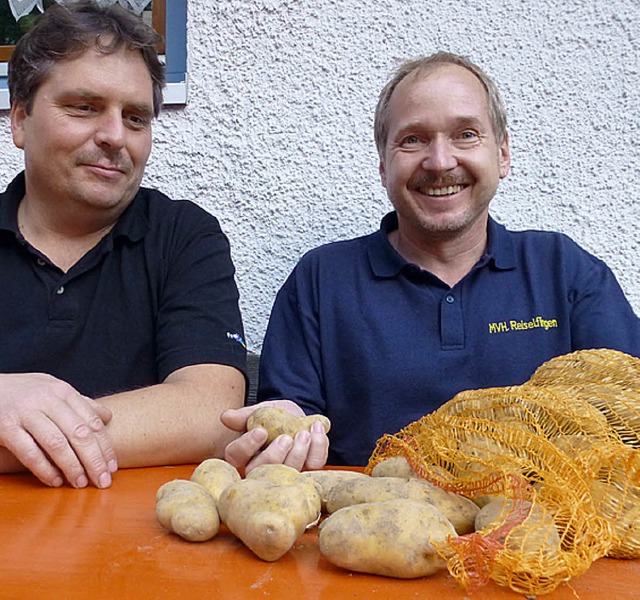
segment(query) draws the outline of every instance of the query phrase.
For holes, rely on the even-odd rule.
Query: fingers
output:
[[[92,399],[87,397],[83,397],[88,404],[94,409],[96,413],[102,421],[104,425],[108,424],[111,420],[113,415],[110,409],[105,405]]]
[[[246,433],[235,440],[228,444],[225,450],[225,460],[234,466],[239,469],[245,469],[251,460],[260,450],[267,440],[267,431],[262,428],[257,428]]]
[[[112,416],[111,411],[100,403],[81,395],[71,386],[60,380],[44,374],[11,374],[0,376],[0,445],[6,447],[20,463],[36,475],[43,483],[53,486],[62,485],[65,478],[74,487],[85,487],[91,482],[98,487],[108,487],[111,483],[111,474],[117,470],[117,461],[114,447],[105,426]]]
[[[263,448],[267,438],[267,432],[262,428],[257,428],[245,433],[229,444],[225,450],[225,460],[246,473],[263,464],[284,464],[298,470],[313,470],[322,468],[326,463],[328,455],[329,441],[322,423],[315,421],[311,427],[311,431],[299,431],[294,438],[288,435],[281,435],[265,448]],[[295,414],[304,415],[302,409],[295,403],[289,400],[274,400],[243,408],[226,410],[221,414],[220,418],[223,424],[234,431],[246,431],[247,420],[253,411],[262,406],[273,406]]]
[[[289,450],[283,463],[298,470],[314,470],[322,468],[326,463],[328,455],[329,441],[322,423],[317,421],[312,424],[310,431],[301,431],[297,433]]]
[[[220,420],[225,426],[234,431],[241,432],[246,431],[246,427],[247,421],[250,415],[257,407],[257,405],[235,409],[228,409],[222,412],[220,416]]]
[[[236,409],[228,409],[222,412],[220,417],[221,422],[228,428],[238,432],[242,432],[246,431],[246,427],[247,421],[252,412],[261,407],[269,406],[282,409],[293,414],[303,416],[304,412],[297,404],[289,400],[273,400]]]
[[[53,487],[59,487],[63,485],[64,479],[59,469],[51,462],[38,445],[34,442],[33,437],[21,428],[16,428],[15,432],[5,441],[5,446],[14,456],[19,457],[22,465],[31,472],[44,484]]]
[[[281,435],[276,438],[263,450],[256,455],[246,466],[245,471],[247,473],[258,466],[264,464],[287,464],[286,460],[290,452],[294,445],[294,439],[287,435]]]
[[[329,444],[329,440],[326,434],[324,427],[321,422],[315,421],[311,427],[311,441],[303,469],[306,470],[315,470],[320,469],[325,466],[328,456]]]
[[[96,414],[84,407],[76,407],[77,411],[65,404],[60,404],[56,409],[55,422],[48,415],[38,412],[25,415],[23,422],[24,429],[31,437],[33,446],[39,446],[40,454],[31,448],[26,449],[35,460],[27,467],[35,473],[49,470],[45,462],[53,463],[73,487],[80,488],[86,487],[91,482],[98,487],[108,487],[111,483],[111,473],[107,456],[115,462],[115,455],[101,420]],[[106,455],[101,444],[107,447]],[[20,458],[24,462],[22,455],[18,454]]]
[[[111,482],[109,476],[105,475],[104,463],[106,466],[106,471],[108,475],[115,473],[118,468],[116,453],[111,439],[107,432],[106,425],[112,418],[112,413],[110,409],[101,403],[86,397],[81,397],[85,402],[80,401],[76,409],[78,413],[90,428],[98,445],[92,444],[89,447],[95,452],[99,452],[102,461],[97,461],[98,468],[93,472],[88,472],[92,480],[99,487],[108,487]],[[102,476],[102,485],[97,484]]]

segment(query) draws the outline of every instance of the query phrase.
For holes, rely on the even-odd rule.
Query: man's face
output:
[[[53,211],[82,211],[116,219],[130,202],[138,189],[151,148],[151,125],[153,113],[152,81],[141,54],[124,48],[112,54],[101,54],[92,49],[75,59],[58,63],[36,93],[31,113],[27,115],[21,102],[12,107],[11,121],[14,144],[24,150],[28,199],[32,198]]]
[[[473,73],[458,65],[437,65],[425,75],[415,78],[410,76],[401,81],[391,96],[388,113],[389,135],[380,166],[381,181],[398,214],[400,232],[415,239],[456,237],[474,228],[485,228],[489,204],[497,189],[499,180],[507,175],[510,162],[508,139],[498,146],[489,116],[487,94],[482,84]]]

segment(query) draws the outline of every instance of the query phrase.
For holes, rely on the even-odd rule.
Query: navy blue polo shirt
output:
[[[0,373],[45,372],[66,381],[87,396],[94,397],[156,384],[181,367],[204,363],[226,364],[245,371],[245,352],[237,289],[228,241],[214,217],[190,201],[173,201],[156,190],[141,188],[112,230],[89,252],[65,274],[23,238],[17,226],[17,209],[24,192],[24,177],[21,173],[0,197]]]
[[[262,349],[258,401],[285,397],[298,402],[307,413],[323,413],[332,421],[329,464],[365,465],[379,436],[394,432],[439,407],[461,390],[520,384],[526,381],[538,366],[550,358],[579,349],[605,347],[640,356],[640,324],[610,269],[563,234],[536,231],[510,232],[490,218],[486,253],[468,275],[452,288],[428,272],[402,258],[390,244],[386,235],[398,226],[396,215],[392,212],[383,219],[380,231],[364,237],[325,245],[304,255],[277,295]]]

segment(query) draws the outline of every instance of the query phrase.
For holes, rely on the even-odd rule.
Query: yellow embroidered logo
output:
[[[546,330],[559,327],[556,319],[545,319],[540,316],[537,316],[528,321],[518,320],[512,320],[489,323],[489,334],[502,333],[512,331],[521,331],[542,328]]]

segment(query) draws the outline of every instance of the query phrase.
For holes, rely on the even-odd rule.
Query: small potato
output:
[[[414,478],[407,480],[395,477],[368,477],[347,480],[335,486],[328,495],[327,502],[327,512],[332,513],[346,506],[368,502],[377,502],[401,498],[419,500],[434,505],[453,525],[459,535],[474,532],[475,517],[480,508],[471,500],[454,493],[448,492],[425,480]]]
[[[329,562],[348,570],[400,578],[414,578],[430,575],[445,567],[446,563],[438,554],[433,545],[457,535],[451,523],[433,506],[423,502],[407,499],[399,499],[382,502],[358,504],[338,510],[319,525],[319,551]]]
[[[215,501],[204,487],[192,481],[177,479],[166,483],[159,488],[156,494],[156,518],[165,529],[189,541],[196,542],[206,541],[214,537],[219,531],[220,521]]]
[[[376,477],[398,477],[406,479],[418,476],[412,468],[404,456],[396,456],[384,460],[374,466],[371,472],[371,476]]]
[[[263,464],[253,469],[246,475],[246,479],[264,481],[279,485],[296,485],[302,488],[307,498],[309,510],[307,527],[317,524],[321,514],[321,499],[318,487],[313,480],[306,477],[300,472],[293,468],[283,464]]]
[[[214,458],[205,460],[198,465],[192,474],[190,480],[200,484],[209,492],[216,502],[217,502],[222,491],[230,485],[241,479],[240,475],[236,468],[224,460]]]
[[[240,539],[252,552],[265,561],[276,561],[290,550],[304,531],[308,522],[308,502],[306,494],[301,487],[294,485],[277,485],[264,481],[245,479],[226,488],[221,494],[218,506],[221,518],[230,531]]]
[[[306,430],[310,430],[312,423],[319,420],[328,434],[330,427],[330,421],[325,415],[319,415],[299,416],[277,408],[266,406],[255,409],[249,417],[247,423],[247,431],[259,427],[264,428],[268,434],[267,443],[271,443],[278,436],[284,434],[294,437],[299,431]]]
[[[363,473],[358,471],[354,471],[335,469],[324,469],[322,470],[303,471],[301,475],[313,480],[318,488],[321,500],[321,512],[327,512],[327,499],[331,489],[342,482],[349,479],[360,478],[367,478],[368,476]]]

